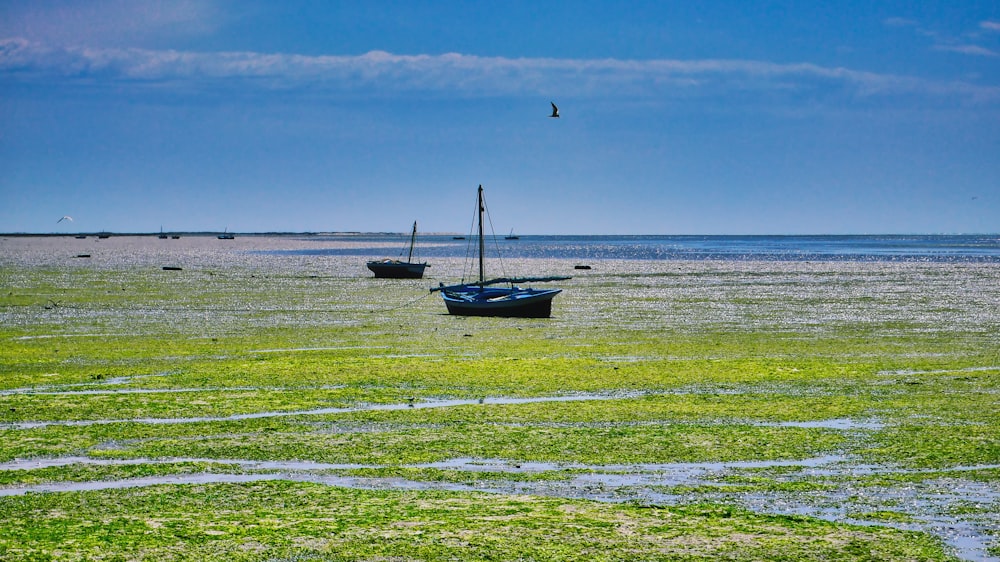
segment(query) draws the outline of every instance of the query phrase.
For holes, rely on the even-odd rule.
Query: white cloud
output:
[[[770,94],[790,91],[816,92],[826,96],[839,93],[851,96],[924,95],[995,101],[1000,99],[1000,88],[957,82],[937,82],[911,77],[882,74],[804,63],[785,64],[762,61],[725,59],[689,60],[662,59],[650,60],[522,58],[486,57],[453,53],[438,55],[400,55],[376,50],[359,56],[314,56],[244,52],[219,53],[134,49],[54,47],[21,39],[0,40],[0,78],[27,80],[40,76],[61,78],[70,83],[77,78],[115,83],[129,82],[174,83],[191,86],[229,84],[279,90],[305,87],[343,91],[421,91],[451,95],[544,94],[571,91],[580,96],[633,95],[637,96],[708,95],[733,92]]]
[[[933,48],[937,50],[957,53],[969,55],[994,57],[999,56],[997,52],[987,48],[976,45],[937,45]]]
[[[971,43],[982,39],[983,34],[981,30],[989,32],[1000,32],[1000,22],[988,21],[990,20],[980,22],[978,30],[965,33],[959,36],[949,36],[938,31],[924,28],[917,21],[896,17],[885,19],[884,24],[894,27],[912,28],[917,35],[930,39],[933,43],[931,47],[933,50],[967,55],[991,57],[1000,56],[998,52],[990,48]]]
[[[898,17],[891,17],[884,20],[884,23],[889,26],[896,27],[915,27],[918,23],[915,21],[910,19]]]
[[[170,36],[187,36],[208,33],[214,30],[223,13],[212,0],[32,0],[0,3],[0,36],[18,37],[53,45],[123,46]]]

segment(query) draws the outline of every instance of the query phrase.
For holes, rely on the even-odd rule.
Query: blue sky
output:
[[[406,1],[312,2],[85,0],[0,0],[0,232],[150,231],[406,231],[414,219],[427,232],[466,232],[471,222],[476,186],[484,184],[496,230],[535,234],[994,233],[1000,231],[1000,4],[994,1],[678,2],[499,1],[493,2]],[[548,118],[550,100],[560,105],[560,119]]]

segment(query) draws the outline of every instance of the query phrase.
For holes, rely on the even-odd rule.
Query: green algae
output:
[[[73,556],[103,558],[132,552],[131,558],[168,560],[193,559],[261,560],[288,557],[323,560],[385,558],[490,560],[494,559],[573,560],[582,556],[596,560],[674,559],[791,560],[854,560],[860,552],[875,560],[909,559],[948,560],[926,535],[890,529],[838,525],[807,518],[756,515],[729,507],[695,505],[672,508],[601,504],[572,500],[429,492],[418,493],[353,490],[279,481],[236,485],[164,486],[97,493],[31,495],[0,503],[0,514],[7,522],[0,549],[8,560],[29,559],[53,554],[50,545],[59,544]]]
[[[788,460],[833,455],[882,466],[943,471],[963,466],[1000,464],[1000,329],[994,266],[839,264],[764,264],[755,269],[714,263],[657,266],[646,272],[592,275],[569,282],[550,320],[447,317],[438,299],[424,297],[429,280],[391,285],[337,269],[344,264],[207,263],[170,273],[148,265],[16,263],[7,258],[0,267],[0,460],[83,455],[98,459],[158,459],[158,464],[80,466],[2,471],[2,486],[248,470],[210,463],[212,459],[276,460],[366,464],[354,476],[471,483],[487,480],[545,481],[567,478],[562,471],[484,475],[406,466],[461,457],[590,465]],[[11,559],[125,557],[136,559],[417,558],[493,559],[501,552],[525,559],[947,559],[938,538],[894,528],[913,517],[890,506],[855,512],[878,526],[861,528],[812,518],[758,514],[716,504],[662,507],[489,494],[353,490],[307,483],[267,482],[43,494],[0,498],[5,524],[0,556]],[[718,485],[665,486],[662,490],[710,499],[720,492],[810,494],[844,486],[884,486],[931,477],[896,474],[848,477],[808,477],[775,466],[730,476]],[[843,419],[879,421],[877,426],[844,429],[782,425]],[[508,399],[575,395],[598,394],[600,399],[567,402],[503,403]],[[950,477],[996,485],[996,472],[988,468]],[[468,400],[474,403],[438,408],[407,408],[437,400]],[[282,414],[261,419],[210,419],[261,413]],[[191,420],[184,423],[147,423],[151,419]],[[349,412],[309,413],[335,407]]]

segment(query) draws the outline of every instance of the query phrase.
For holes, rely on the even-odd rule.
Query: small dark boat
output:
[[[497,279],[486,281],[481,284],[470,284],[435,288],[431,290],[440,290],[448,311],[450,315],[531,318],[547,318],[551,316],[551,304],[554,297],[560,293],[562,289],[537,289],[516,287],[513,283],[522,282],[569,279],[566,277],[542,278]],[[488,287],[489,283],[509,283],[510,287]]]
[[[166,239],[169,237],[163,232],[162,225],[158,237],[160,239]]]
[[[506,236],[505,237],[506,240],[518,240],[520,236],[515,235],[513,231],[513,229],[511,229],[510,234]]]
[[[221,240],[231,240],[235,239],[235,235],[231,233],[228,233],[228,227],[227,227],[222,234],[218,235],[217,238]]]
[[[78,235],[74,237],[77,239],[85,239],[88,237],[85,235]]]
[[[441,284],[430,291],[440,291],[450,315],[531,318],[546,318],[551,316],[551,304],[554,297],[560,293],[562,289],[538,289],[517,287],[514,283],[553,281],[570,279],[570,277],[509,278],[485,279],[483,217],[486,208],[481,184],[478,190],[478,244],[479,256],[478,260],[479,272],[478,282],[446,286]]]
[[[101,233],[97,235],[99,239],[107,239],[110,237],[110,233]]]
[[[171,235],[171,239],[180,239],[181,236],[179,235]]]
[[[367,267],[374,273],[374,277],[379,278],[402,278],[419,279],[423,277],[424,270],[428,266],[426,262],[418,263],[412,261],[417,229],[417,224],[415,220],[410,238],[409,253],[406,261],[386,259],[367,262]]]

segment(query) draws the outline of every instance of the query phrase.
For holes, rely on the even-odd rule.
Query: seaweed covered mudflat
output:
[[[459,259],[435,259],[425,280],[373,280],[363,266],[367,257],[290,251],[346,242],[289,237],[77,239],[73,237],[0,239],[0,559],[250,560],[431,559],[620,560],[984,560],[1000,558],[1000,266],[989,263],[923,263],[601,260],[582,272],[568,259],[525,259],[509,265],[519,273],[570,274],[548,320],[451,317],[429,287],[462,274]]]

